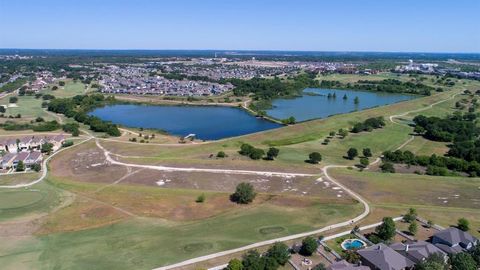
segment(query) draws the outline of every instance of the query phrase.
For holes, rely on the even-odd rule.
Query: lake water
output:
[[[96,109],[89,114],[99,117],[99,118],[129,127],[137,127],[161,129],[171,134],[185,136],[191,133],[196,134],[197,138],[208,140],[215,140],[223,138],[237,136],[280,127],[281,125],[262,119],[254,117],[243,110],[239,108],[214,106],[169,106],[147,105],[114,105]]]
[[[272,101],[273,109],[267,110],[267,114],[278,119],[285,119],[292,116],[298,121],[303,121],[318,118],[324,118],[331,115],[351,112],[357,110],[361,110],[378,106],[390,104],[415,98],[415,96],[410,95],[362,91],[329,89],[316,89],[311,88],[304,91],[316,95],[305,95],[301,97],[290,99],[279,99]],[[328,98],[329,93],[336,94],[336,98]],[[359,103],[355,105],[354,101],[355,97],[359,97]],[[344,100],[343,97],[346,93],[348,99]]]
[[[199,139],[214,140],[262,131],[280,127],[281,125],[262,119],[254,117],[241,109],[233,107],[205,106],[171,106],[149,105],[114,105],[96,109],[90,114],[111,122],[129,127],[161,129],[173,135],[185,136],[191,133],[196,134]],[[326,117],[330,115],[350,112],[411,99],[416,97],[409,95],[343,90],[317,89],[306,89],[305,92],[314,94],[292,99],[280,99],[273,102],[273,109],[267,111],[268,114],[278,119],[283,119],[293,116],[299,121]],[[326,97],[328,93],[336,93],[336,99]],[[359,104],[354,104],[354,97],[359,97]],[[344,94],[349,98],[343,99]]]

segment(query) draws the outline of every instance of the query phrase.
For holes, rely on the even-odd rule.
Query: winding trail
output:
[[[184,266],[227,255],[279,242],[287,241],[322,233],[326,231],[351,225],[365,218],[371,212],[368,202],[357,193],[345,186],[329,175],[328,170],[332,168],[345,168],[350,166],[338,165],[328,165],[321,168],[324,177],[329,181],[340,187],[353,198],[363,205],[364,209],[362,213],[355,217],[346,221],[332,224],[316,230],[263,241],[237,248],[194,258],[174,264],[157,268],[154,270],[166,270]],[[112,158],[112,154],[101,145],[98,138],[96,138],[88,132],[84,131],[90,136],[74,146],[77,146],[95,138],[96,145],[103,151],[106,159],[111,164],[140,168],[167,171],[198,172],[203,172],[227,174],[240,174],[270,176],[291,177],[300,176],[314,176],[314,174],[293,173],[262,171],[241,170],[221,169],[191,168],[167,167],[168,166],[133,164],[121,162]],[[43,161],[42,177],[30,183],[8,186],[0,186],[0,188],[19,188],[32,186],[42,181],[46,176],[48,172],[48,161],[56,155],[69,147],[60,150],[54,153]],[[433,103],[428,106],[418,109],[409,111],[399,114],[389,116],[390,122],[401,125],[403,123],[398,123],[393,119],[405,116],[409,114],[426,110],[434,106],[455,98],[461,92],[458,92],[446,99]],[[412,141],[414,137],[412,136],[396,149],[400,149]],[[379,156],[372,164],[380,162]],[[130,211],[125,214],[133,215]],[[118,181],[124,180],[121,177]],[[123,212],[123,209],[118,209]]]

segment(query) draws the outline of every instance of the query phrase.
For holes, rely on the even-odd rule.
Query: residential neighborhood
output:
[[[62,143],[65,141],[65,137],[62,133],[58,135],[40,136],[27,136],[20,138],[9,138],[0,141],[0,151],[2,155],[0,158],[0,170],[4,173],[34,169],[35,165],[40,165],[44,158],[43,153],[51,153],[57,151],[62,147]]]

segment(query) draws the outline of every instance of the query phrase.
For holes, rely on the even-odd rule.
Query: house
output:
[[[44,139],[40,137],[33,137],[30,143],[30,149],[34,149],[39,150],[41,149],[41,145],[44,143]]]
[[[0,141],[0,152],[7,152],[7,148],[6,141]]]
[[[16,154],[14,153],[7,153],[2,157],[0,161],[0,165],[3,170],[10,169],[13,165],[13,161],[15,160],[16,156]]]
[[[35,164],[40,164],[43,160],[43,156],[41,152],[37,151],[32,151],[25,160],[25,165],[29,167],[33,166]]]
[[[454,227],[449,228],[438,232],[432,236],[432,243],[439,248],[444,251],[450,254],[453,254],[461,252],[464,250],[470,250],[475,246],[479,244],[479,239],[475,238],[470,234]]]
[[[19,152],[16,156],[13,161],[12,167],[15,168],[16,168],[19,162],[22,161],[25,165],[26,160],[28,157],[30,153],[26,152]]]
[[[412,269],[414,265],[414,262],[407,258],[403,256],[391,248],[382,243],[373,246],[362,249],[357,251],[361,258],[362,265],[368,266],[372,269],[385,270],[395,270]]]
[[[32,141],[32,137],[25,137],[21,139],[20,139],[18,143],[18,149],[21,151],[28,151],[30,147],[30,142]]]
[[[438,254],[442,256],[446,261],[448,257],[446,253],[434,245],[430,243],[423,241],[417,241],[419,242],[407,243],[394,243],[389,247],[399,253],[403,256],[409,259],[415,263],[420,263],[429,257],[434,254]]]
[[[62,144],[65,140],[65,136],[61,134],[59,135],[46,137],[48,138],[46,139],[48,143],[52,143],[53,145],[52,150],[55,151],[56,151],[62,147]]]
[[[18,151],[18,147],[16,139],[8,139],[6,142],[6,148],[8,152],[13,153],[17,153]]]
[[[371,269],[367,266],[351,264],[344,260],[340,260],[342,261],[335,262],[326,268],[328,270],[369,270]]]

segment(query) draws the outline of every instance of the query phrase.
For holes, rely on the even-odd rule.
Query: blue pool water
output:
[[[359,249],[363,247],[365,247],[364,246],[363,242],[357,239],[352,239],[351,241],[347,240],[346,241],[342,243],[342,247],[345,249],[349,250],[354,249]]]

